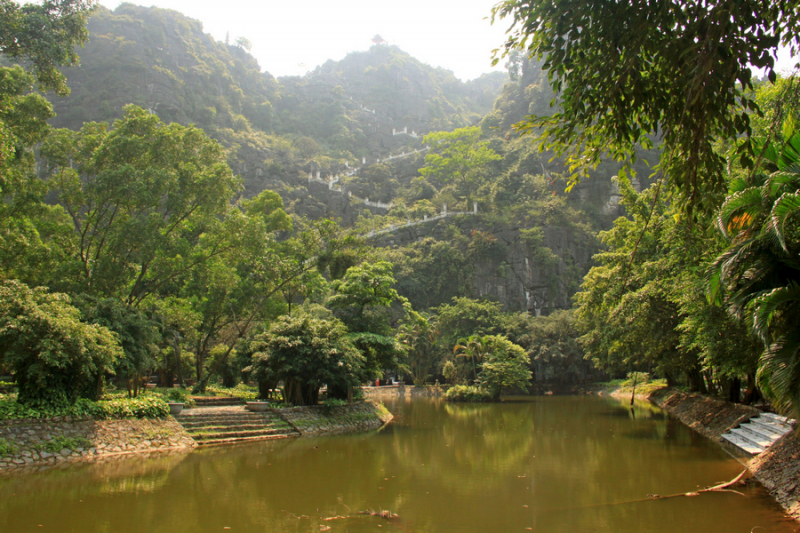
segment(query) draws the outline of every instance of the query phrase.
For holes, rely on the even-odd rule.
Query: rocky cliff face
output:
[[[579,287],[580,281],[592,265],[592,257],[599,249],[599,243],[591,236],[567,227],[542,227],[543,239],[533,247],[527,240],[523,232],[526,228],[516,225],[488,223],[479,216],[463,215],[447,219],[402,228],[370,238],[370,242],[379,247],[402,247],[428,237],[441,241],[447,241],[454,225],[462,234],[468,235],[481,231],[496,239],[499,245],[491,256],[475,257],[472,263],[472,282],[473,296],[499,301],[506,311],[526,311],[536,316],[547,315],[557,309],[568,309],[571,305],[571,299]]]

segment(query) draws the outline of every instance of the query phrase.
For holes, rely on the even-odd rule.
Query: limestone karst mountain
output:
[[[567,307],[598,246],[593,233],[607,226],[618,213],[619,196],[610,179],[618,167],[605,163],[591,179],[566,195],[561,162],[531,148],[529,140],[519,139],[511,126],[529,113],[548,113],[552,96],[538,62],[512,56],[508,74],[496,73],[463,83],[447,70],[426,65],[396,47],[378,43],[366,50],[324,63],[303,76],[274,78],[241,46],[219,42],[203,32],[202,23],[171,10],[123,4],[113,11],[99,7],[89,21],[90,40],[80,52],[81,65],[66,71],[72,95],[52,100],[58,115],[51,124],[76,130],[89,121],[112,121],[122,115],[122,106],[132,103],[156,113],[163,121],[197,125],[226,148],[228,163],[243,180],[245,197],[269,188],[281,194],[288,212],[311,219],[331,218],[363,235],[381,228],[398,228],[373,239],[397,265],[398,280],[416,306],[426,307],[446,302],[453,296],[487,297],[501,301],[507,309],[547,314],[554,309]],[[426,133],[479,125],[483,137],[502,158],[486,169],[476,195],[480,213],[467,221],[449,217],[427,223],[423,217],[437,215],[449,202],[451,211],[472,211],[450,184],[418,175],[428,149],[422,142]],[[437,270],[456,272],[442,285]]]

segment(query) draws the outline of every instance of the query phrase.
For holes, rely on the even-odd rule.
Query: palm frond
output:
[[[776,312],[784,305],[791,302],[800,302],[800,285],[792,282],[788,286],[776,288],[769,292],[761,295],[755,301],[753,325],[753,330],[765,343],[769,343],[769,329]]]
[[[730,238],[731,234],[735,235],[745,229],[750,227],[758,222],[757,218],[763,210],[761,193],[762,191],[760,187],[750,187],[729,196],[720,208],[717,220],[717,226],[726,238]]]
[[[774,232],[783,250],[787,253],[789,253],[785,237],[785,224],[787,219],[793,214],[800,211],[800,191],[792,193],[784,193],[773,205],[770,215],[771,228]]]
[[[789,335],[780,337],[764,351],[760,359],[757,377],[758,386],[778,411],[787,414],[794,409],[796,413],[800,407],[800,333],[790,333]]]

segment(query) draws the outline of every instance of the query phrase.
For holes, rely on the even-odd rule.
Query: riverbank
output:
[[[719,442],[721,435],[740,424],[759,414],[758,410],[752,407],[711,398],[698,394],[687,393],[673,389],[665,388],[652,393],[646,398],[660,407],[689,427],[714,441]],[[800,439],[792,432],[780,439],[766,451],[746,462],[747,468],[753,475],[770,493],[791,517],[800,522]]]
[[[689,393],[669,388],[663,388],[649,394],[645,398],[662,408],[691,428],[701,434],[717,442],[723,434],[740,424],[759,414],[758,410],[750,406],[723,401],[698,394]]]
[[[382,404],[366,401],[338,407],[312,406],[283,408],[274,410],[285,420],[300,432],[301,436],[317,436],[325,434],[337,434],[371,430],[379,428],[391,421],[394,417]]]
[[[174,419],[154,420],[100,420],[64,418],[43,420],[10,420],[0,422],[0,472],[29,467],[44,469],[71,462],[91,462],[112,456],[193,449],[197,444]]]
[[[0,473],[25,468],[42,470],[75,462],[95,462],[122,455],[191,451],[199,444],[175,418],[170,417],[162,420],[152,419],[101,420],[66,418],[54,419],[29,419],[0,421]],[[376,429],[390,422],[394,417],[382,404],[366,401],[348,405],[330,408],[324,406],[280,408],[271,410],[304,436],[346,433]],[[226,408],[243,413],[243,406],[231,406]]]

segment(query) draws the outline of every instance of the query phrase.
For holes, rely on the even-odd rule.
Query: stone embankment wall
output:
[[[761,483],[795,520],[800,521],[800,438],[794,431],[784,436],[773,444],[770,448],[750,461],[748,468]]]
[[[757,409],[751,407],[710,398],[697,394],[690,394],[670,389],[661,389],[650,395],[649,400],[658,405],[696,431],[718,442],[722,434],[759,413]],[[795,430],[781,438],[766,451],[749,461],[746,466],[754,476],[771,494],[782,507],[796,520],[800,521],[800,438]]]
[[[722,434],[753,417],[758,415],[759,411],[752,407],[740,404],[736,404],[712,398],[698,394],[687,393],[673,389],[665,388],[653,392],[648,399],[697,432],[718,442]]]
[[[302,436],[311,436],[362,431],[379,428],[391,421],[394,416],[382,405],[367,401],[361,403],[331,408],[323,406],[312,406],[285,408],[277,410],[282,417],[299,431]]]
[[[49,467],[61,463],[79,461],[91,461],[110,456],[158,451],[189,449],[196,447],[196,443],[174,419],[160,420],[108,420],[102,421],[65,418],[44,420],[13,420],[0,422],[0,449],[7,454],[0,458],[0,471],[29,467]]]

